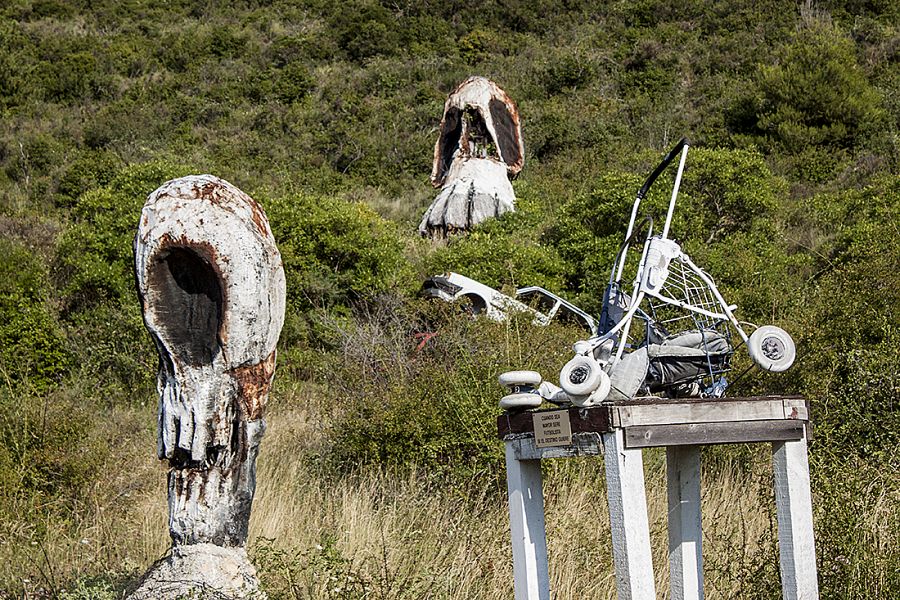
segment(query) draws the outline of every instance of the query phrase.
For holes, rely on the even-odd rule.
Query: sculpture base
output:
[[[265,599],[266,595],[260,591],[255,568],[251,564],[243,547],[224,547],[211,544],[173,546],[171,555],[157,562],[144,576],[137,589],[128,596],[128,600],[175,600],[180,598],[205,599]]]

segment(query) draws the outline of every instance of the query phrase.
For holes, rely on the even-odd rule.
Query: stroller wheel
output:
[[[541,375],[535,371],[521,370],[519,371],[511,371],[502,373],[498,379],[500,384],[507,387],[518,386],[527,386],[536,387],[541,384],[542,379]]]
[[[601,387],[606,387],[606,393],[601,394],[605,397],[609,387],[609,377],[602,369],[598,362],[589,357],[579,355],[570,360],[562,369],[560,373],[560,386],[570,397],[585,397],[591,395]]]
[[[539,395],[532,393],[515,393],[503,397],[499,403],[500,407],[505,410],[512,410],[532,408],[538,408],[544,400]]]
[[[782,372],[787,370],[793,363],[796,357],[796,350],[794,342],[787,332],[777,326],[763,326],[752,333],[748,340],[748,350],[751,358],[760,368],[772,372]]]

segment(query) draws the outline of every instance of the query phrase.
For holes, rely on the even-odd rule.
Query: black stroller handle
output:
[[[685,137],[680,140],[669,152],[649,176],[637,194],[638,199],[643,200],[647,192],[658,177],[675,158],[679,155],[683,148],[690,145],[690,141]]]

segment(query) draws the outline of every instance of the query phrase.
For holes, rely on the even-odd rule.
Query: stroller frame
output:
[[[668,238],[689,146],[688,139],[681,139],[669,152],[645,181],[634,201],[625,238],[615,259],[604,295],[599,327],[595,335],[574,345],[575,356],[560,372],[560,381],[565,397],[555,394],[546,399],[559,403],[569,401],[581,407],[601,403],[613,391],[620,399],[633,397],[640,388],[646,393],[663,391],[674,396],[683,394],[722,397],[728,384],[723,374],[729,371],[734,348],[730,342],[732,329],[748,347],[752,361],[767,371],[784,371],[794,362],[795,348],[790,336],[780,328],[765,325],[748,335],[734,314],[737,307],[726,302],[711,276],[697,266],[675,241]],[[647,233],[630,296],[624,293],[622,282],[629,250],[641,227],[637,223],[640,204],[658,177],[680,154],[680,159],[662,233],[653,236],[653,221],[648,217]],[[693,361],[693,368],[683,369],[679,381],[664,381],[652,366],[645,370],[642,381],[635,382],[641,367],[626,366],[630,354],[643,351],[657,356],[681,357],[683,367],[686,361]],[[621,379],[621,369],[632,371],[624,392],[609,379]],[[672,336],[667,329],[683,321],[689,322],[691,327]],[[643,332],[632,331],[635,318],[645,322]],[[635,355],[631,361],[640,366],[648,360]],[[701,359],[704,364],[702,369],[698,368]]]

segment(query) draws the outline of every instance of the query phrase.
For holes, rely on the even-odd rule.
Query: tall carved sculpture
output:
[[[169,526],[173,546],[171,555],[153,567],[131,598],[175,598],[190,594],[212,592],[227,597],[248,597],[257,593],[256,574],[244,550],[255,487],[255,463],[265,427],[264,412],[275,367],[276,345],[284,321],[285,279],[281,259],[264,212],[255,201],[228,182],[207,174],[168,181],[149,196],[142,212],[134,246],[136,280],[144,321],[157,347],[159,359],[158,457],[169,461],[168,488]]]
[[[435,149],[431,180],[433,185],[442,189],[425,214],[419,226],[419,231],[423,236],[442,237],[449,233],[466,230],[489,218],[514,210],[515,197],[510,180],[520,172],[524,163],[524,149],[518,111],[515,104],[504,91],[493,82],[483,77],[473,76],[462,83],[450,94],[446,102]]]

